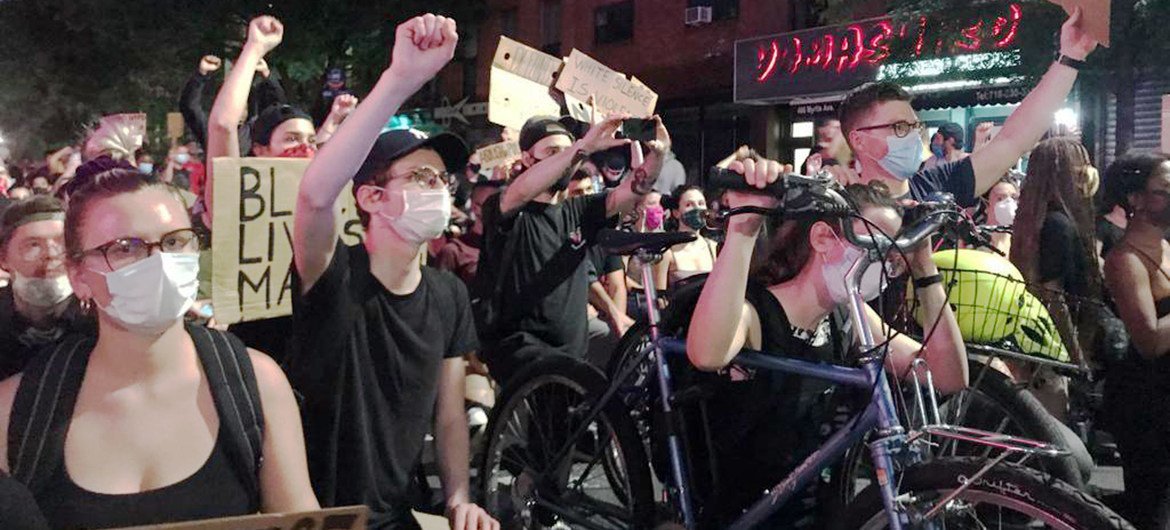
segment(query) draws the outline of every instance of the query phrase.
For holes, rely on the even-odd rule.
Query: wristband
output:
[[[925,277],[919,278],[913,280],[914,289],[923,289],[942,282],[942,277],[939,273]]]
[[[1067,66],[1075,70],[1079,71],[1087,65],[1085,61],[1075,59],[1061,53],[1058,57],[1056,63]]]

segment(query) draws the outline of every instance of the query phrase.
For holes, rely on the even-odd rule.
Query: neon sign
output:
[[[795,76],[805,70],[816,69],[841,73],[863,65],[878,66],[890,57],[892,46],[912,40],[914,58],[922,57],[926,50],[927,38],[931,33],[928,18],[920,17],[915,21],[903,22],[896,24],[889,19],[855,24],[808,39],[799,36],[779,37],[758,45],[756,82],[766,82],[780,74]],[[946,49],[952,53],[968,53],[1009,49],[1016,43],[1022,10],[1019,4],[1010,4],[1003,15],[996,17],[993,23],[987,25],[981,20],[959,30],[958,35],[934,37],[933,48],[937,53]]]
[[[1020,4],[1012,3],[999,6],[1000,12],[959,23],[929,16],[900,20],[889,17],[736,42],[736,100],[764,99],[847,89],[875,76],[894,56],[903,61],[925,60],[966,55],[998,54],[1018,49],[1020,28],[1025,15]]]

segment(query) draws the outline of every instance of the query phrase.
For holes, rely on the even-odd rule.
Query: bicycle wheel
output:
[[[959,393],[948,397],[939,406],[943,422],[998,433],[1022,437],[1055,445],[1070,452],[1069,456],[1058,458],[1032,459],[1028,465],[1083,490],[1092,470],[1092,460],[1082,442],[1066,427],[1053,417],[1024,385],[1014,384],[1005,374],[986,364],[969,360],[970,387]],[[987,456],[987,450],[984,446],[947,440],[936,453],[942,456]]]
[[[641,319],[622,336],[607,365],[606,377],[613,382],[629,365],[638,361],[642,361],[630,376],[620,382],[621,387],[618,394],[633,418],[641,439],[648,442],[653,404],[653,397],[656,393],[652,381],[655,358],[648,356],[640,360],[641,354],[650,344],[649,324],[645,321]]]
[[[648,528],[654,516],[652,484],[644,450],[632,421],[620,400],[612,399],[576,439],[566,457],[557,460],[556,456],[580,427],[593,402],[607,387],[605,379],[595,368],[575,359],[557,355],[538,361],[516,375],[493,410],[488,430],[488,439],[480,474],[485,508],[500,520],[503,528],[516,529],[542,528],[564,523],[574,527],[608,529]]]
[[[970,480],[986,463],[986,459],[965,457],[938,460],[909,467],[901,476],[898,493],[910,499],[909,513],[924,515],[937,503],[964,484],[971,485],[952,500],[931,520],[910,527],[915,528],[974,529],[1024,529],[1045,528],[1069,530],[1133,529],[1131,525],[1096,499],[1073,487],[1030,468],[1002,462],[977,480]],[[888,520],[877,486],[872,486],[863,491],[849,506],[834,527],[840,530],[878,530],[888,527]]]
[[[1061,426],[1025,388],[1012,383],[1008,377],[992,367],[976,361],[968,361],[971,386],[958,393],[944,398],[940,405],[940,416],[944,423],[972,428],[1045,442],[1070,451],[1071,455],[1059,458],[1033,458],[1026,464],[1081,489],[1087,480],[1083,461],[1088,458],[1088,470],[1091,474],[1092,462],[1080,440]],[[847,503],[862,489],[872,483],[873,473],[868,446],[863,443],[850,449],[832,474],[833,489],[841,500]],[[938,456],[950,457],[963,456],[986,456],[989,450],[985,445],[945,440],[932,452]],[[913,418],[903,418],[903,423],[910,427],[918,426],[919,419],[914,411],[909,411]]]

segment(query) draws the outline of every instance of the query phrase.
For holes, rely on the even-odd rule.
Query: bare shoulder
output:
[[[260,351],[248,347],[249,356],[252,362],[254,372],[262,395],[275,391],[279,391],[290,387],[287,377],[278,363],[268,355]]]

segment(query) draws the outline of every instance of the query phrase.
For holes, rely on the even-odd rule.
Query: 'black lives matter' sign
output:
[[[282,316],[291,314],[293,216],[298,186],[310,160],[271,158],[216,158],[214,162],[215,193],[212,238],[212,299],[217,322],[225,324]],[[347,186],[339,198],[339,228],[346,245],[361,241],[362,231],[352,196]]]

